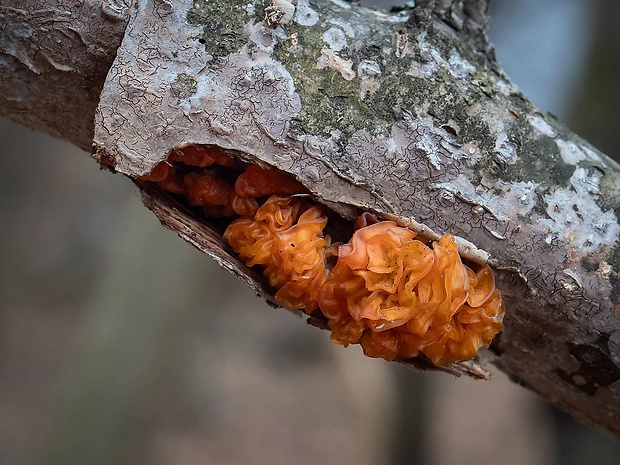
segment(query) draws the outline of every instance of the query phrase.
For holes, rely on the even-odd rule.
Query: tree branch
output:
[[[497,272],[497,282],[508,304],[503,333],[484,356],[518,381],[578,417],[620,438],[620,250],[618,246],[620,201],[617,165],[553,119],[540,113],[521,95],[495,62],[484,37],[487,6],[484,1],[432,2],[394,14],[385,14],[335,0],[311,3],[305,0],[273,2],[284,14],[293,6],[294,14],[264,21],[267,7],[263,2],[231,4],[222,0],[172,3],[156,0],[138,3],[102,92],[95,128],[97,156],[131,178],[147,173],[175,147],[193,144],[215,144],[243,160],[271,166],[293,175],[310,190],[314,198],[350,220],[361,209],[395,220],[431,238],[447,232],[461,237],[461,252],[477,260],[487,259]],[[218,243],[218,233],[191,211],[182,208],[160,190],[145,190],[145,201],[167,225],[240,276],[269,300],[274,292]],[[60,134],[84,147],[87,136],[60,112],[39,117],[15,110],[15,98],[4,95],[0,101],[5,113],[32,126]],[[29,69],[25,57],[11,62],[40,86],[56,72],[43,76]],[[84,122],[93,117],[89,107],[76,109]],[[477,365],[458,365],[452,369],[476,373]],[[0,69],[0,81],[15,86]]]
[[[0,8],[0,115],[11,119],[30,127],[70,141],[85,150],[90,151],[92,146],[94,116],[105,78],[111,66],[128,20],[128,10],[122,0],[88,1],[70,0],[57,4],[44,0],[17,2],[1,0]]]

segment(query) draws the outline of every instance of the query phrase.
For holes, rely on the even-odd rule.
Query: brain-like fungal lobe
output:
[[[175,151],[140,180],[156,183],[163,189],[179,197],[191,208],[201,209],[205,216],[227,220],[223,236],[232,249],[247,266],[259,268],[275,292],[275,299],[284,306],[324,320],[331,333],[332,341],[342,345],[359,344],[366,355],[390,360],[423,357],[436,366],[472,359],[480,348],[487,347],[502,328],[504,303],[495,285],[493,273],[489,265],[463,264],[454,236],[446,235],[431,243],[418,237],[416,233],[391,221],[383,221],[368,213],[363,213],[353,225],[332,225],[335,214],[311,199],[303,185],[281,172],[238,161],[217,147],[190,146]]]
[[[479,348],[488,346],[500,329],[503,315],[503,303],[495,287],[491,270],[486,265],[476,272],[462,263],[454,237],[446,235],[429,246],[415,238],[414,233],[388,220],[356,230],[350,242],[340,247],[336,264],[321,290],[319,306],[327,317],[334,342],[343,344],[360,343],[367,355],[387,359],[415,357],[422,353],[436,365],[471,359]]]

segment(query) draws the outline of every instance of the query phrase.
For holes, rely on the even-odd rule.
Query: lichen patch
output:
[[[513,164],[517,162],[518,158],[518,154],[516,146],[510,141],[508,136],[505,132],[497,138],[495,146],[495,154],[498,159],[503,163],[508,164]]]
[[[420,58],[420,62],[412,62],[411,68],[404,74],[409,76],[428,79],[433,77],[437,72],[440,63],[444,61],[439,52],[436,48],[431,46],[429,42],[424,39],[424,34],[421,34],[417,39],[417,47]]]
[[[340,19],[334,18],[330,18],[328,22],[333,25],[343,30],[347,37],[351,38],[355,38],[356,36],[355,30],[349,22]]]
[[[495,137],[495,146],[501,145],[503,141],[498,138],[506,137],[507,127],[506,121],[504,116],[507,109],[487,101],[474,103],[469,111],[470,115],[480,118],[487,126],[489,130]]]
[[[556,139],[556,144],[560,150],[560,154],[564,162],[570,165],[574,165],[586,159],[586,154],[573,142],[560,139]]]
[[[375,94],[380,89],[380,80],[378,79],[381,74],[381,68],[377,62],[370,60],[363,60],[358,66],[358,75],[361,81],[360,90],[360,99],[363,100],[369,95]]]
[[[337,55],[334,50],[327,48],[321,48],[321,55],[318,60],[316,66],[318,70],[329,68],[340,73],[345,80],[350,81],[354,79],[356,75],[352,68],[353,64],[352,60],[344,59]]]
[[[602,172],[596,169],[591,169],[591,170],[580,167],[574,170],[575,171],[570,180],[571,185],[579,195],[597,195],[601,194],[600,185],[603,176]]]
[[[556,132],[551,125],[546,122],[544,118],[543,119],[540,115],[532,114],[528,115],[527,119],[531,126],[536,130],[539,135],[543,135],[549,137],[556,137]]]
[[[197,86],[196,80],[192,77],[184,73],[180,73],[177,78],[175,82],[171,86],[171,91],[174,95],[180,99],[185,99],[192,96],[196,92]]]
[[[518,87],[513,83],[496,76],[492,76],[491,80],[493,85],[498,89],[501,94],[507,97],[511,95],[519,92]]]
[[[476,68],[467,60],[462,57],[456,50],[453,49],[447,62],[447,67],[451,74],[455,77],[459,79],[467,78],[468,77],[476,72]]]
[[[266,9],[266,19],[272,27],[275,25],[285,25],[290,23],[293,19],[295,11],[295,7],[292,3],[287,0],[272,0],[272,6]]]
[[[594,162],[599,163],[603,165],[607,164],[606,163],[603,157],[598,153],[588,147],[588,146],[585,145],[582,147],[588,158]]]
[[[337,52],[347,47],[347,39],[345,34],[343,30],[336,27],[332,27],[323,33],[322,37],[324,41],[327,45],[327,47]]]
[[[310,7],[310,2],[307,0],[298,0],[297,5],[296,11],[294,17],[295,22],[302,26],[314,26],[318,22],[320,18],[318,12]]]
[[[556,236],[561,238],[571,246],[573,252],[582,255],[596,250],[604,245],[611,246],[617,242],[620,228],[613,210],[603,211],[594,201],[591,196],[585,196],[573,189],[558,188],[544,197],[548,218],[542,218],[538,220],[539,225],[547,229]],[[579,185],[581,181],[571,179],[572,185]]]

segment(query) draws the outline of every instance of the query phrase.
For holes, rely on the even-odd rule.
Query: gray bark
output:
[[[103,84],[121,40],[128,18],[128,11],[122,0],[88,1],[70,0],[52,2],[44,0],[24,1],[0,0],[0,114],[35,129],[69,140],[85,150],[91,151],[94,128],[93,121]]]
[[[219,145],[247,161],[271,166],[292,174],[309,188],[315,198],[351,220],[359,210],[371,211],[410,227],[429,239],[448,232],[460,238],[461,253],[470,260],[491,263],[507,306],[504,330],[480,361],[492,362],[513,378],[577,417],[620,438],[620,245],[618,165],[527,101],[499,68],[485,39],[486,1],[421,1],[416,8],[391,15],[335,0],[310,3],[306,0],[274,2],[275,9],[262,2],[184,1],[145,0],[132,7],[131,19],[104,86],[82,60],[60,69],[50,47],[41,57],[28,38],[22,47],[22,30],[38,31],[43,26],[5,6],[0,11],[0,20],[10,25],[0,35],[2,93],[0,104],[4,115],[60,135],[86,148],[91,134],[76,122],[92,121],[95,106],[87,87],[103,88],[96,116],[94,140],[97,156],[131,178],[146,173],[175,147],[198,143]],[[238,275],[269,301],[272,294],[260,277],[229,254],[220,237],[207,224],[160,191],[143,186],[145,202],[167,226]],[[12,66],[22,71],[39,97],[48,80],[58,87],[38,112],[29,90],[8,78]],[[67,94],[58,78],[82,85],[72,90],[90,98],[86,106],[74,105],[72,116],[59,110]],[[120,34],[125,20],[98,13],[95,28]],[[486,372],[476,363],[453,365],[446,370],[484,377]],[[85,45],[84,30],[77,36],[61,32]],[[103,56],[110,57],[114,40],[110,40]],[[77,23],[89,27],[88,15]],[[47,67],[29,66],[43,59]],[[16,27],[16,17],[27,26]]]

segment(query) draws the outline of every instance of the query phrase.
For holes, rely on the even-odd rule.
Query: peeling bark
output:
[[[127,30],[105,83],[96,116],[95,137],[97,156],[131,178],[147,173],[175,147],[198,143],[218,145],[246,161],[278,168],[296,177],[322,202],[349,219],[362,209],[392,219],[429,237],[449,233],[461,238],[461,252],[496,269],[498,285],[508,302],[504,330],[484,357],[518,381],[579,418],[620,438],[620,251],[618,244],[620,200],[619,166],[526,100],[495,63],[484,34],[487,5],[486,1],[422,1],[417,8],[386,14],[336,0],[317,2],[231,3],[218,0],[168,3],[162,0],[145,0],[134,6]],[[262,279],[234,258],[209,227],[160,191],[145,190],[145,203],[173,230],[240,276],[269,301],[271,294]],[[60,113],[42,118],[14,115],[8,93],[3,90],[0,105],[5,113],[36,128],[46,127],[84,146],[86,137],[71,124],[64,134]],[[11,65],[26,68],[34,80],[38,76],[17,53],[7,53],[4,38],[0,44]],[[449,369],[484,376],[477,364],[459,364]],[[89,109],[81,110],[82,121],[92,117]]]

